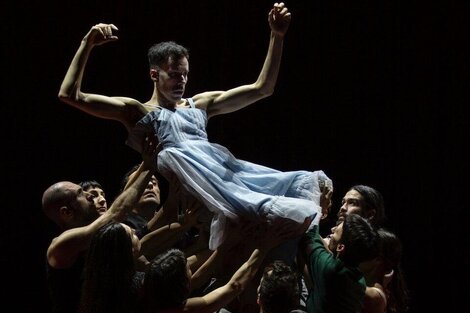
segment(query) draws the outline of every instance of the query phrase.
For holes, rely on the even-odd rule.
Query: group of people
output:
[[[94,180],[77,183],[61,180],[45,190],[42,201],[43,211],[62,231],[51,243],[47,251],[47,277],[54,312],[102,313],[107,312],[137,313],[176,312],[252,312],[275,313],[296,311],[313,312],[405,312],[407,305],[407,290],[400,268],[401,244],[397,236],[382,227],[385,216],[382,196],[373,188],[361,185],[352,187],[344,197],[337,223],[329,237],[321,238],[319,230],[332,205],[333,181],[322,171],[301,170],[285,172],[238,159],[226,148],[208,140],[206,128],[209,118],[239,110],[273,93],[280,67],[284,37],[290,25],[291,14],[283,2],[273,4],[267,16],[271,31],[267,54],[256,82],[223,91],[208,91],[183,99],[189,71],[189,51],[174,41],[161,42],[151,46],[148,52],[150,78],[154,86],[150,99],[144,102],[128,97],[86,93],[81,88],[87,62],[93,48],[117,40],[116,25],[101,23],[93,26],[83,39],[67,71],[59,92],[60,100],[91,115],[120,122],[128,131],[127,144],[141,154],[143,160],[124,175],[120,194],[112,201],[107,201],[103,187]]]

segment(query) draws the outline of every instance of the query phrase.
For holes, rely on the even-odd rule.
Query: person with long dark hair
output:
[[[383,228],[377,230],[380,246],[380,252],[378,257],[374,260],[360,266],[361,271],[364,273],[368,287],[366,290],[366,296],[362,313],[403,313],[408,311],[410,298],[405,277],[401,267],[402,249],[403,249],[401,241],[396,234]]]
[[[144,273],[136,270],[136,264],[140,255],[140,242],[135,234],[135,230],[124,224],[112,222],[100,228],[94,235],[90,243],[85,260],[84,277],[81,292],[81,297],[79,313],[105,313],[109,312],[118,313],[127,313],[138,312],[139,298],[141,288],[143,281]]]

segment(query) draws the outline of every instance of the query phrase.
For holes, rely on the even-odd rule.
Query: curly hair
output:
[[[288,265],[282,261],[277,260],[265,267],[259,288],[259,299],[260,305],[265,313],[284,313],[289,312],[299,307],[300,297],[298,274]]]
[[[187,261],[183,252],[178,249],[172,248],[156,257],[152,262],[145,274],[143,290],[144,290],[143,302],[145,312],[156,312],[162,309],[179,306],[185,304],[190,292],[190,277],[187,276]]]

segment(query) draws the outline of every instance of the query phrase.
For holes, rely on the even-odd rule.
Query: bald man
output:
[[[144,191],[156,168],[155,159],[157,151],[154,136],[147,136],[143,144],[142,156],[143,161],[128,188],[119,195],[107,211],[101,214],[97,211],[93,199],[93,195],[83,190],[80,185],[67,181],[57,182],[46,189],[42,198],[42,205],[45,215],[50,219],[62,230],[61,234],[52,240],[47,250],[47,275],[49,291],[52,305],[52,313],[66,313],[77,312],[80,295],[81,279],[84,262],[84,253],[88,248],[93,234],[101,227],[111,221],[121,222],[131,210]]]

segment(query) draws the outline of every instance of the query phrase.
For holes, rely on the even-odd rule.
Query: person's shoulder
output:
[[[115,96],[110,98],[115,99],[113,100],[118,101],[124,106],[127,108],[132,108],[136,107],[141,108],[141,109],[145,107],[146,103],[144,103],[134,98],[121,96]]]
[[[74,241],[70,238],[79,238],[75,233],[66,231],[61,234],[53,239],[50,244],[47,250],[46,255],[46,260],[49,267],[56,269],[63,269],[70,268],[75,262],[79,254],[79,250],[78,245],[70,244]]]
[[[382,289],[375,287],[367,287],[365,293],[363,309],[362,313],[375,312],[385,312],[386,306],[387,306],[387,302],[385,294]]]
[[[181,102],[177,104],[177,108],[193,108],[195,107],[195,103],[192,97],[188,97],[190,98],[185,98],[181,99]]]
[[[194,102],[196,108],[204,110],[206,110],[208,106],[210,106],[215,100],[218,97],[224,93],[223,91],[206,91],[208,92],[203,92],[195,95],[191,98]]]
[[[148,102],[146,103],[140,104],[145,110],[148,114],[148,112],[157,111],[161,109],[161,107],[157,104]],[[137,106],[139,104],[134,104]]]

